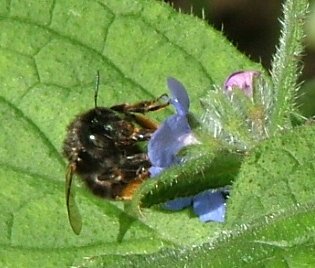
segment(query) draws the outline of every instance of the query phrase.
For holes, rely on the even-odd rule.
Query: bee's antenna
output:
[[[100,78],[100,74],[98,69],[97,71],[96,78],[95,87],[94,100],[95,104],[95,108],[97,108],[97,101],[99,88]]]

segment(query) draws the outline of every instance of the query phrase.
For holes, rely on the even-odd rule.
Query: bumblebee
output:
[[[63,153],[69,162],[67,169],[65,184],[66,202],[69,220],[71,227],[76,234],[80,233],[82,226],[81,216],[75,201],[73,185],[73,177],[75,173],[82,179],[87,187],[96,195],[107,199],[116,200],[130,200],[134,192],[137,188],[149,175],[148,169],[151,165],[146,152],[145,153],[139,144],[143,141],[148,141],[153,133],[157,128],[157,124],[152,121],[143,114],[161,109],[169,105],[169,101],[167,95],[165,94],[156,99],[136,103],[131,105],[126,103],[112,106],[108,108],[98,106],[97,101],[99,82],[99,75],[98,73],[94,99],[95,103],[95,107],[81,114],[77,115],[67,128],[67,134],[63,146]]]

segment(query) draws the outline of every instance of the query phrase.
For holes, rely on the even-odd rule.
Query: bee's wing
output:
[[[66,174],[65,187],[66,202],[68,214],[69,221],[72,228],[75,234],[79,235],[81,231],[82,227],[82,219],[79,210],[75,201],[75,192],[74,188],[72,184],[74,170],[74,166],[70,164],[69,163],[68,169]]]

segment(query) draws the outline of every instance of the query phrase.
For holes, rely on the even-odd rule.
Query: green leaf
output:
[[[201,192],[212,188],[214,189],[230,185],[234,180],[239,171],[244,156],[240,153],[237,153],[220,148],[219,144],[210,144],[210,140],[208,140],[208,144],[203,144],[194,148],[191,148],[194,158],[188,159],[186,163],[180,166],[175,166],[165,171],[158,177],[143,183],[135,194],[132,201],[130,211],[134,214],[138,211],[140,207],[149,207],[153,205],[162,203],[175,198],[195,195]]]
[[[199,267],[209,265],[213,267],[280,267],[284,265],[296,267],[312,267],[315,263],[314,255],[315,245],[314,237],[315,211],[314,198],[315,194],[314,141],[315,125],[308,125],[283,133],[263,142],[251,151],[242,165],[239,175],[234,184],[228,204],[227,223],[224,230],[216,238],[210,236],[210,242],[193,248],[167,249],[155,254],[147,256],[128,256],[128,258],[121,256],[98,256],[86,266],[93,267],[102,265],[106,267],[113,267],[118,263],[125,267],[140,267],[144,266],[167,267]]]
[[[118,264],[122,267],[313,267],[315,264],[314,249],[315,251],[314,228],[309,228],[315,224],[315,207],[313,203],[306,206],[300,207],[293,207],[288,210],[265,216],[253,222],[249,225],[245,224],[236,227],[230,231],[224,231],[218,239],[193,248],[167,249],[154,254],[144,255],[119,256],[109,255],[96,257],[82,262],[81,265],[85,267],[117,267]]]
[[[314,140],[315,130],[315,126],[304,126],[284,134],[276,136],[264,142],[251,151],[249,155],[242,165],[239,176],[234,184],[228,209],[228,223],[233,224],[247,222],[253,219],[272,212],[288,207],[309,202],[314,200],[315,192],[315,180],[314,157],[315,145]]]
[[[260,65],[253,64],[226,41],[219,32],[213,30],[204,22],[192,16],[178,14],[170,6],[154,1],[109,0],[99,1],[11,1],[1,0],[0,6],[0,167],[1,198],[0,267],[53,267],[70,266],[78,259],[103,254],[124,254],[154,252],[165,246],[200,243],[209,235],[222,227],[217,224],[202,225],[188,210],[181,213],[173,213],[152,209],[145,211],[146,219],[132,219],[124,212],[122,203],[96,199],[83,188],[77,188],[77,200],[83,219],[81,236],[74,235],[68,222],[64,194],[64,183],[66,163],[61,154],[62,143],[66,133],[66,127],[75,115],[94,107],[93,94],[96,71],[100,70],[101,80],[98,104],[105,106],[154,98],[166,92],[166,77],[173,76],[184,83],[190,94],[193,113],[200,114],[199,98],[215,83],[221,85],[228,74],[238,69],[261,69]],[[151,115],[161,121],[169,111]],[[178,228],[179,224],[185,224],[190,231]]]

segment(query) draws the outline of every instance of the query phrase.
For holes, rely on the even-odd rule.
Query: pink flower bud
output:
[[[233,89],[237,88],[243,91],[248,97],[252,97],[253,93],[253,80],[260,75],[260,72],[256,71],[237,71],[239,72],[235,72],[229,76],[226,80],[224,84],[224,88],[227,92],[231,92],[234,90]]]

